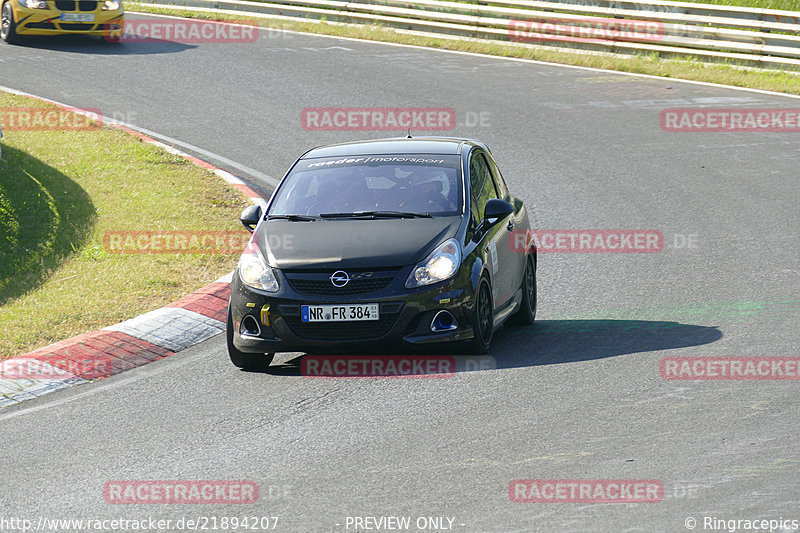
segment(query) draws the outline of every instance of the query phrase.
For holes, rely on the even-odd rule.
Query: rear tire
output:
[[[242,352],[235,347],[233,343],[233,326],[231,310],[229,305],[228,311],[226,329],[227,348],[230,360],[237,367],[247,371],[266,371],[269,367],[274,357],[274,353],[263,354]]]
[[[11,0],[8,0],[2,4],[2,8],[0,11],[0,39],[10,44],[18,43],[18,35],[16,31],[16,23],[14,20],[13,10],[11,4]]]
[[[480,280],[475,293],[475,300],[473,312],[473,337],[470,347],[470,352],[477,355],[485,354],[490,348],[493,336],[494,324],[494,312],[491,288],[488,279],[484,276]]]
[[[533,258],[529,256],[526,261],[526,269],[523,277],[522,290],[522,300],[520,309],[514,314],[511,320],[514,324],[523,325],[530,325],[534,324],[536,314],[537,302],[537,296],[535,264]]]

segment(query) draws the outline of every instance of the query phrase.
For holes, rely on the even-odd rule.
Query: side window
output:
[[[470,182],[471,210],[473,219],[476,225],[482,220],[484,207],[487,201],[492,198],[499,198],[485,156],[479,152],[475,152],[471,157],[469,168],[470,172]]]
[[[495,181],[495,185],[499,194],[499,198],[508,199],[508,191],[504,179],[497,166],[493,158],[489,157],[488,160],[491,171]]]

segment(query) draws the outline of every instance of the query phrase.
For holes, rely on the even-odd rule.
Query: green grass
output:
[[[4,171],[0,177],[0,247],[3,251],[0,261],[0,305],[21,295],[37,285],[46,274],[60,264],[62,260],[85,243],[88,233],[97,218],[93,202],[82,188],[60,172],[16,149],[7,146],[4,151]]]
[[[177,8],[148,7],[128,2],[127,7],[131,11],[173,15],[206,20],[221,20],[251,24],[256,23],[263,27],[274,28],[320,34],[413,45],[441,49],[463,51],[505,57],[512,57],[664,77],[691,80],[795,94],[800,94],[800,74],[778,70],[754,69],[744,69],[732,64],[706,63],[692,57],[673,59],[660,58],[655,54],[623,57],[605,54],[601,55],[576,52],[568,52],[554,48],[525,46],[499,42],[486,42],[473,40],[426,37],[401,33],[386,27],[279,19],[256,19],[219,13],[187,11]]]
[[[800,0],[667,0],[670,1],[706,4],[735,6],[794,11],[800,11]],[[474,0],[444,0],[457,3],[489,5],[503,7],[512,7],[505,4],[501,4],[490,1],[492,0],[478,2]],[[323,6],[314,6],[321,9],[329,9]],[[255,1],[269,2],[272,0],[256,0]],[[380,0],[377,0],[372,3],[381,4]],[[549,0],[553,2],[559,0]]]
[[[669,1],[695,3],[719,5],[739,6],[746,7],[795,11],[800,10],[800,1],[796,0],[667,0]],[[476,4],[476,0],[447,0],[462,3]],[[497,4],[489,0],[486,4],[490,5],[507,6],[504,4]],[[268,0],[255,0],[258,1],[270,1]],[[646,0],[641,1],[646,4]],[[554,2],[559,0],[550,0]]]
[[[217,279],[235,267],[237,255],[204,254],[108,254],[103,246],[103,234],[113,230],[224,230],[245,231],[238,222],[238,214],[247,204],[247,199],[212,173],[117,129],[103,128],[98,130],[45,132],[4,130],[0,182],[0,359],[14,356],[83,332],[104,327],[167,304]],[[0,107],[47,107],[36,100],[0,92]]]
[[[719,5],[724,5],[748,7],[767,9],[785,10],[792,11],[800,11],[800,1],[794,0],[678,0],[678,1]]]

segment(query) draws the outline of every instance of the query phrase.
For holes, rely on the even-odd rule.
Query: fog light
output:
[[[260,326],[255,318],[251,315],[246,315],[243,319],[241,324],[240,331],[241,335],[256,336],[260,336],[261,332]]]
[[[458,325],[456,319],[449,311],[441,310],[436,314],[431,322],[430,329],[434,332],[451,331],[457,329]]]

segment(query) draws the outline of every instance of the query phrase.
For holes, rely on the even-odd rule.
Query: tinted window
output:
[[[477,223],[483,219],[483,213],[486,202],[492,198],[499,198],[493,182],[485,156],[481,152],[477,152],[472,155],[470,163],[470,179],[471,201],[471,209],[474,221]]]
[[[301,160],[297,163],[279,189],[270,209],[270,214],[287,214],[318,215],[324,213],[348,213],[362,211],[400,211],[438,215],[455,215],[461,212],[461,182],[459,157],[454,155],[402,155],[355,156]]]
[[[495,183],[499,196],[504,199],[508,199],[508,191],[504,179],[497,166],[494,160],[490,157],[488,157],[487,160],[489,164]]]

